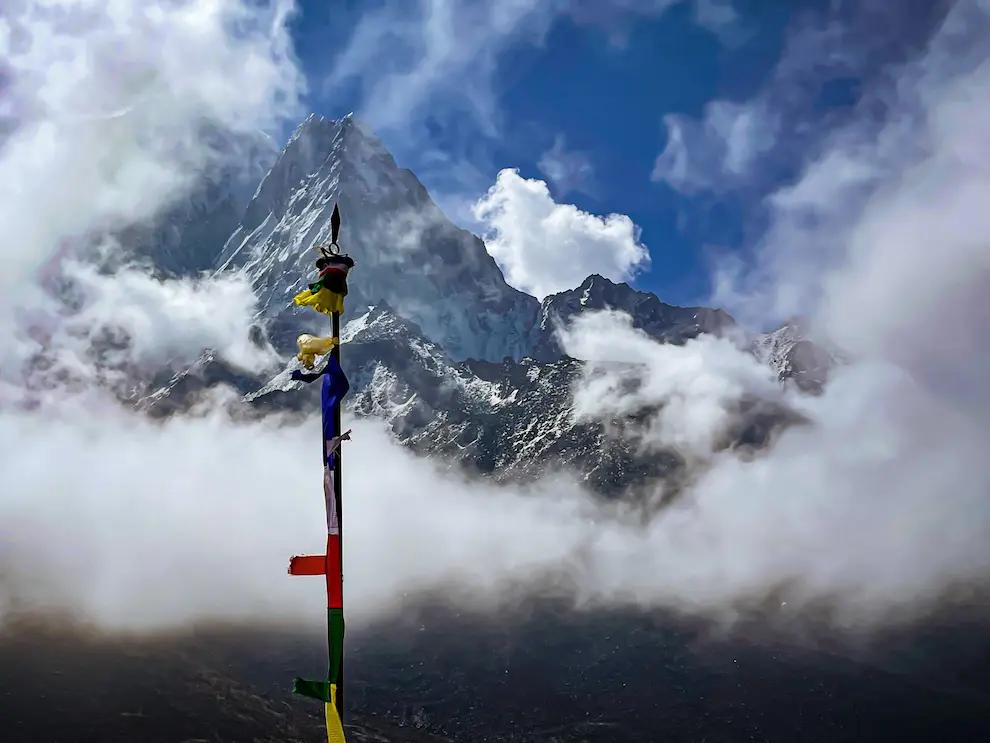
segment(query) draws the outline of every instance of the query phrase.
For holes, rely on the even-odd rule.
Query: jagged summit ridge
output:
[[[538,323],[539,331],[535,336],[532,354],[534,358],[546,360],[560,357],[563,353],[556,335],[556,328],[566,325],[582,312],[608,309],[626,312],[631,318],[634,326],[662,342],[680,344],[702,333],[720,334],[736,324],[733,318],[725,311],[703,307],[682,307],[666,304],[652,293],[637,291],[624,282],[617,283],[597,274],[592,274],[579,287],[546,297],[541,304]]]
[[[339,164],[333,156],[342,146],[344,125],[311,114],[293,133],[273,165],[261,181],[250,202],[240,223],[225,244],[218,266],[221,270],[231,267],[248,265],[263,252],[255,248],[274,233],[290,214],[292,208],[301,206],[297,195],[314,186],[331,199],[336,195],[339,184]],[[311,244],[319,239],[320,235],[305,231],[294,230],[293,235],[299,248],[306,242]],[[313,215],[310,226],[325,227],[329,222],[329,211],[321,220],[319,215]]]

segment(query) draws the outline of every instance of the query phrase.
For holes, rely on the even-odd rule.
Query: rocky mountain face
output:
[[[673,450],[645,453],[627,429],[638,428],[642,416],[656,411],[642,410],[631,416],[604,421],[576,417],[572,394],[582,378],[583,362],[562,355],[542,361],[529,357],[497,363],[476,360],[454,361],[438,345],[425,338],[417,327],[384,306],[375,306],[346,326],[341,337],[346,344],[348,373],[356,392],[349,403],[354,414],[385,419],[397,440],[419,452],[455,462],[469,471],[502,480],[524,480],[562,469],[575,474],[595,491],[611,494],[662,478],[673,494],[686,462]],[[739,421],[724,445],[763,446],[773,428],[796,420],[786,410],[753,400],[739,410]]]
[[[525,355],[539,304],[534,298],[509,287],[480,239],[450,223],[411,171],[399,168],[382,144],[351,116],[333,121],[312,115],[298,128],[258,188],[241,221],[222,249],[218,270],[244,269],[257,291],[274,346],[287,351],[301,331],[314,331],[312,313],[292,307],[291,298],[311,280],[317,247],[330,241],[329,217],[336,202],[345,218],[341,244],[357,263],[348,303],[358,307],[384,302],[421,327],[426,336],[446,349],[454,358],[476,358],[494,361]]]
[[[567,470],[598,492],[612,495],[661,478],[673,495],[686,463],[674,450],[644,453],[630,434],[652,410],[638,411],[636,415],[606,421],[577,418],[572,396],[582,377],[583,362],[561,355],[542,361],[528,356],[518,361],[455,360],[438,344],[429,339],[416,324],[398,315],[391,307],[381,304],[371,307],[344,326],[341,335],[346,351],[345,365],[352,389],[347,401],[351,414],[385,420],[396,440],[414,450],[499,481],[525,481],[550,471]],[[141,403],[158,415],[190,406],[200,391],[218,383],[247,392],[246,399],[256,410],[315,409],[319,387],[292,381],[289,374],[300,365],[292,358],[283,370],[264,384],[245,376],[208,352],[195,366],[168,379],[160,390]],[[782,408],[752,400],[739,410],[739,422],[723,445],[762,446],[776,426],[792,423],[796,419]]]
[[[829,372],[840,360],[837,354],[809,338],[807,329],[798,321],[792,321],[772,332],[760,336],[753,342],[753,350],[758,357],[776,371],[778,379],[783,382],[791,381],[804,391],[814,393],[820,392],[827,380]]]
[[[471,472],[503,481],[523,481],[545,473],[548,465],[574,473],[600,492],[616,492],[636,482],[671,476],[682,463],[674,453],[644,458],[632,443],[622,438],[616,426],[573,419],[572,389],[582,370],[581,363],[565,356],[542,362],[529,358],[491,362],[477,360],[455,361],[445,350],[425,336],[420,328],[385,305],[376,305],[346,325],[341,333],[346,350],[346,368],[352,391],[347,402],[353,415],[383,419],[399,442],[420,453],[434,456]],[[317,403],[317,385],[307,386],[289,379],[298,362],[291,360],[283,371],[246,397],[252,405],[267,408],[313,408]],[[152,407],[189,404],[189,393],[219,379],[244,390],[234,373],[212,357],[187,374],[177,375],[149,402]]]
[[[592,311],[613,310],[624,312],[632,318],[633,325],[661,342],[680,344],[702,333],[720,334],[735,325],[733,318],[722,310],[702,307],[679,307],[663,303],[652,293],[635,291],[624,283],[615,283],[597,274],[588,277],[578,288],[547,296],[541,304],[537,327],[534,332],[530,355],[538,359],[555,359],[564,354],[557,337],[556,329],[567,325],[580,313]]]
[[[673,471],[680,462],[674,454],[648,459],[638,456],[634,446],[608,431],[601,423],[573,420],[572,389],[581,372],[581,363],[566,357],[540,362],[528,357],[518,362],[454,361],[437,345],[425,338],[414,325],[401,319],[386,307],[376,307],[346,327],[348,369],[357,391],[350,403],[355,414],[385,418],[398,440],[418,451],[454,461],[469,470],[501,480],[532,478],[544,472],[548,462],[576,473],[597,489],[605,492]]]
[[[399,168],[380,142],[352,117],[333,121],[312,115],[298,128],[259,185],[238,224],[219,252],[216,271],[246,271],[260,299],[259,318],[276,348],[291,358],[298,333],[325,332],[326,323],[310,311],[293,307],[292,298],[312,277],[316,246],[330,242],[330,215],[337,202],[343,215],[342,246],[355,260],[342,335],[352,390],[348,403],[355,415],[382,417],[400,442],[424,454],[435,455],[497,479],[529,478],[552,468],[573,471],[599,492],[612,492],[659,477],[673,484],[683,464],[676,452],[644,455],[622,431],[635,420],[595,421],[575,419],[572,393],[584,366],[562,350],[556,331],[581,313],[609,309],[628,313],[634,326],[662,342],[680,344],[702,333],[722,333],[734,328],[734,320],[721,309],[668,306],[653,295],[593,274],[575,289],[548,296],[543,302],[509,287],[481,240],[450,223],[410,171]],[[207,352],[194,367],[159,380],[158,390],[140,403],[154,413],[165,414],[190,405],[204,388],[223,383],[245,393],[256,410],[308,406],[316,389],[290,395],[277,393],[302,386],[288,379],[294,360],[280,373],[244,374]],[[756,339],[751,351],[773,367],[782,381],[793,379],[805,390],[819,389],[832,360],[792,325]],[[741,412],[739,428],[725,445],[760,445],[774,427],[791,420],[785,412],[754,404]]]

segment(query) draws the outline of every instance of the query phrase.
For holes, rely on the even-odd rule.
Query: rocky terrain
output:
[[[749,632],[742,625],[731,636],[669,617],[564,612],[550,602],[490,617],[439,608],[408,611],[404,621],[355,628],[349,635],[348,739],[357,743],[609,743],[783,741],[814,743],[974,741],[990,737],[990,677],[986,672],[990,646],[981,627],[935,623],[928,630],[893,633],[867,651],[838,643],[826,651],[797,641],[787,633]],[[0,734],[10,743],[99,741],[164,743],[214,741],[325,741],[319,705],[290,695],[291,677],[301,670],[319,671],[321,632],[296,628],[207,626],[155,637],[108,636],[66,621],[29,617],[0,631],[0,664],[6,672],[0,699]]]

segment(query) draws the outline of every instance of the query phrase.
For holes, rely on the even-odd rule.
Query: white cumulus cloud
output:
[[[84,264],[76,264],[70,267],[81,304],[78,311],[64,318],[63,333],[53,339],[56,344],[69,337],[88,342],[101,333],[115,332],[127,341],[120,360],[131,362],[150,372],[166,366],[175,366],[193,361],[199,349],[209,348],[219,353],[227,360],[244,368],[259,368],[274,358],[251,341],[249,332],[256,307],[256,297],[248,281],[241,274],[219,279],[208,278],[159,280],[138,269],[125,269],[112,274],[103,274]]]
[[[743,352],[729,339],[705,334],[682,345],[660,344],[643,332],[634,328],[628,315],[607,311],[580,315],[561,334],[562,344],[569,356],[586,362],[582,382],[575,387],[574,412],[578,418],[609,418],[633,415],[650,408],[657,409],[641,434],[647,446],[670,447],[693,459],[703,459],[713,454],[739,416],[739,404],[750,395],[766,401],[781,399],[782,392],[770,368],[750,354]]]
[[[515,169],[504,169],[498,174],[496,182],[474,206],[475,217],[487,227],[486,246],[503,270],[509,284],[541,299],[547,295],[575,287],[587,276],[596,273],[616,281],[629,280],[638,270],[650,265],[650,253],[640,241],[640,230],[628,216],[614,213],[606,216],[593,215],[572,205],[556,203],[543,180],[523,178]]]

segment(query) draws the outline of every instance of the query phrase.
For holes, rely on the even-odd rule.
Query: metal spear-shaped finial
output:
[[[331,216],[331,223],[332,235],[331,244],[335,246],[337,245],[341,220],[340,216],[339,205],[335,203],[335,207]]]

